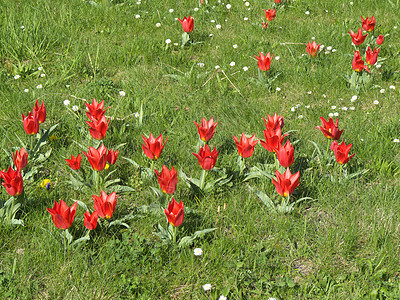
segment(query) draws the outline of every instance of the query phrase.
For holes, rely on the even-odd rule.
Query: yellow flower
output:
[[[110,166],[107,162],[104,169],[107,170]]]
[[[49,190],[51,183],[52,182],[48,179],[44,179],[40,184],[41,189],[42,188],[47,188],[45,189]]]

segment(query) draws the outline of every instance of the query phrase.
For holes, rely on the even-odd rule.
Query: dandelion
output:
[[[174,11],[174,9],[169,9],[169,13],[173,13]]]
[[[63,101],[63,104],[66,106],[68,106],[70,103],[71,102],[67,99]]]
[[[171,43],[171,39],[166,39],[165,42],[166,44],[170,44]]]
[[[40,183],[40,187],[42,188],[46,188],[48,190],[50,189],[51,181],[49,179],[45,179]]]
[[[353,95],[351,99],[351,102],[355,102],[357,99],[358,98],[357,95]]]
[[[75,105],[73,107],[72,105],[72,109],[75,113],[76,112],[79,110],[79,106]]]
[[[246,71],[244,72],[248,71],[249,68],[246,66],[244,66],[243,69],[243,71]]]
[[[35,87],[38,89],[42,89],[43,85],[42,87],[42,84],[40,84]]]
[[[135,15],[135,18],[138,19],[140,18],[140,15],[136,14],[138,15]]]
[[[281,91],[281,89],[282,88],[278,87],[276,89],[277,92]]]
[[[233,46],[234,49],[237,49],[238,47],[237,43],[236,45],[235,43]]]
[[[24,92],[27,93],[29,92],[29,89],[25,88],[27,89],[24,89]]]
[[[16,80],[20,78],[20,75],[15,75],[14,78]]]
[[[157,27],[161,27],[161,23],[156,23],[155,27],[156,26]]]
[[[396,138],[392,141],[395,143],[399,143],[400,141],[400,140]]]
[[[207,291],[211,290],[212,287],[211,284],[207,284],[203,285],[204,292],[205,291]]]
[[[385,93],[385,89],[382,89],[381,88],[380,93],[384,94],[382,93]]]
[[[123,91],[119,91],[119,95],[122,97],[123,97],[127,94]]]
[[[378,100],[374,100],[373,103],[373,104],[378,105],[379,103],[379,101]]]
[[[235,66],[235,62],[233,61],[231,62],[230,63],[231,68],[232,67]]]
[[[135,112],[134,117],[137,118],[140,116],[139,112]]]
[[[195,248],[194,251],[194,255],[197,256],[201,256],[203,254],[203,250],[200,248]]]
[[[307,11],[306,10],[305,15],[309,15],[310,13],[311,12]]]
[[[393,85],[392,85],[388,87],[390,88],[388,89],[392,89],[395,90],[396,87]]]
[[[219,25],[218,23],[216,26],[217,29],[220,29],[221,27],[220,23]]]
[[[230,3],[229,5],[228,3],[226,6],[227,9],[230,9],[231,7]]]

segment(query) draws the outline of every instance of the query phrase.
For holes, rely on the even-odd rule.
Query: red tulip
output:
[[[280,1],[282,0],[275,0],[275,4],[276,2],[277,4],[282,2]]]
[[[94,147],[89,147],[89,151],[87,152],[88,153],[84,152],[83,153],[87,158],[93,169],[93,170],[97,171],[101,171],[104,169],[107,162],[107,151],[106,147],[102,144],[98,149],[92,148]]]
[[[18,152],[17,150],[13,156],[13,158],[14,164],[17,170],[21,170],[25,168],[27,164],[28,160],[27,161],[28,156],[28,152],[23,148],[21,148]]]
[[[189,14],[189,17],[184,17],[183,20],[182,20],[178,18],[183,28],[184,32],[189,33],[193,31],[194,24],[194,20]]]
[[[263,119],[265,123],[266,129],[267,130],[274,130],[278,127],[282,129],[284,125],[284,123],[283,116],[279,115],[275,112],[273,116],[267,115],[267,121],[264,117]]]
[[[101,119],[92,119],[92,122],[88,121],[85,122],[90,126],[89,130],[92,137],[97,140],[103,140],[105,137],[109,124],[110,120],[109,119],[107,123],[107,118],[103,115],[99,118]]]
[[[384,40],[384,36],[383,35],[379,35],[376,41],[377,46],[378,45],[381,45],[382,44]]]
[[[107,162],[112,165],[115,164],[116,161],[118,156],[119,152],[118,150],[114,151],[115,150],[112,149],[108,150],[107,157]]]
[[[45,122],[46,118],[46,110],[43,100],[40,108],[39,105],[38,100],[37,100],[33,109],[33,116],[37,119],[38,119],[39,124]]]
[[[21,194],[23,190],[23,180],[22,175],[20,170],[18,170],[14,171],[10,166],[7,171],[6,173],[5,170],[0,171],[0,178],[3,178],[4,182],[2,182],[2,184],[6,189],[7,193],[11,196],[17,196]]]
[[[368,45],[366,52],[366,61],[368,64],[369,65],[374,65],[377,61],[377,59],[379,52],[380,49],[379,48],[375,48],[373,52],[372,51],[370,47]]]
[[[215,128],[219,122],[215,123],[214,122],[213,118],[212,118],[207,122],[208,121],[204,118],[202,118],[201,124],[199,127],[199,124],[195,122],[194,122],[197,127],[199,135],[200,135],[200,139],[205,142],[210,140],[213,136],[215,132]]]
[[[372,16],[370,20],[368,16],[365,20],[361,15],[362,24],[362,28],[366,31],[369,32],[374,30],[375,25],[375,21],[376,21],[374,16]]]
[[[87,210],[84,214],[84,225],[87,229],[92,230],[94,230],[97,226],[98,219],[98,215],[97,211],[94,211],[90,216],[90,214]]]
[[[276,149],[277,158],[281,166],[285,167],[286,168],[290,167],[293,163],[294,159],[294,148],[292,144],[291,144],[289,140],[288,139],[283,147],[280,143],[278,146],[277,151]]]
[[[333,141],[330,148],[333,152],[334,150],[336,161],[340,164],[345,164],[356,154],[352,154],[351,156],[348,156],[350,150],[352,146],[352,144],[346,145],[344,141],[339,145],[337,141]]]
[[[80,169],[82,156],[80,155],[82,154],[78,154],[78,155],[76,158],[72,155],[71,154],[71,159],[65,159],[65,160],[71,168],[71,169],[76,170]]]
[[[306,47],[306,51],[310,56],[315,57],[317,54],[321,44],[318,44],[318,46],[314,40],[311,44],[309,41],[307,45],[306,43],[307,49]]]
[[[261,71],[268,71],[270,68],[270,66],[273,55],[272,54],[272,57],[270,53],[266,53],[268,54],[264,56],[261,51],[260,53],[259,51],[259,58],[256,54],[255,57],[257,58],[258,62],[258,66]]]
[[[263,29],[267,29],[267,28],[269,24],[268,22],[264,23],[263,21],[261,24],[263,28]]]
[[[177,173],[174,167],[172,167],[171,172],[164,164],[162,168],[161,175],[158,170],[155,170],[161,190],[165,193],[168,194],[172,194],[176,191],[177,183]]]
[[[209,170],[213,168],[215,166],[219,151],[217,151],[215,147],[211,153],[209,146],[207,145],[206,144],[204,148],[200,146],[199,153],[192,153],[193,155],[197,157],[200,166],[205,170]]]
[[[148,139],[144,136],[142,136],[145,144],[142,144],[142,148],[146,156],[151,159],[157,159],[159,158],[164,147],[166,142],[167,142],[168,138],[166,140],[164,144],[163,143],[163,137],[161,133],[157,139],[155,139],[150,133],[150,137]]]
[[[258,140],[255,140],[255,134],[249,138],[246,137],[244,133],[243,132],[241,138],[240,143],[236,136],[232,136],[234,140],[238,150],[239,155],[245,158],[251,157],[253,154],[255,145],[258,143]]]
[[[66,203],[62,200],[60,198],[60,203],[55,202],[53,208],[47,208],[47,210],[51,215],[54,223],[57,228],[62,229],[68,229],[72,224],[75,217],[76,212],[78,203],[76,202],[70,207],[68,207]]]
[[[275,176],[276,174],[277,181],[274,179],[272,179],[274,185],[275,185],[277,193],[283,196],[284,197],[286,197],[292,194],[295,189],[299,184],[299,178],[300,174],[299,171],[296,173],[292,175],[289,169],[288,167],[285,172],[281,175],[277,169],[275,172]]]
[[[33,135],[38,133],[39,129],[39,123],[38,119],[33,116],[31,112],[29,112],[28,116],[24,116],[23,112],[22,114],[23,124],[25,132],[30,135]]]
[[[364,69],[368,72],[370,73],[368,66],[364,64],[364,62],[361,58],[359,51],[355,51],[354,57],[352,63],[352,67],[356,72],[360,72]]]
[[[178,227],[183,223],[184,215],[184,204],[182,201],[178,204],[174,198],[171,199],[173,200],[169,202],[168,208],[164,210],[165,213],[170,224],[176,227]]]
[[[264,12],[265,10],[266,15],[266,20],[268,21],[272,21],[276,16],[276,9],[273,10],[271,9],[266,10],[267,9],[263,9]]]
[[[94,208],[97,212],[99,217],[107,219],[111,218],[116,206],[118,197],[115,192],[114,192],[109,195],[107,195],[102,189],[100,197],[95,195],[93,195],[94,204]]]
[[[325,136],[326,137],[329,139],[338,140],[340,137],[343,131],[344,130],[339,130],[338,125],[338,118],[335,123],[334,125],[333,120],[330,116],[329,121],[326,121],[323,117],[319,117],[322,122],[323,126],[316,126],[316,129],[320,129]]]
[[[361,26],[358,30],[357,34],[356,34],[351,30],[350,29],[349,33],[351,36],[353,43],[357,46],[361,45],[364,41],[367,35],[367,34],[364,35],[363,36]]]
[[[282,145],[282,143],[284,139],[288,134],[286,134],[282,136],[281,128],[277,127],[276,129],[272,130],[265,130],[263,131],[265,139],[265,141],[260,140],[261,145],[270,152],[276,152],[276,151],[281,143]]]
[[[102,102],[98,103],[95,98],[94,100],[93,98],[92,104],[85,103],[86,106],[88,110],[88,112],[86,112],[87,116],[90,120],[100,120],[102,116],[103,116],[105,112],[109,107],[105,109],[103,109],[104,107],[104,99]]]

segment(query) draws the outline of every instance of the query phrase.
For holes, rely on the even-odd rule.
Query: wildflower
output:
[[[335,153],[335,157],[336,161],[340,164],[345,164],[356,154],[352,154],[351,156],[348,156],[350,150],[352,146],[352,144],[346,145],[344,141],[339,145],[337,141],[333,141],[330,148]]]
[[[273,179],[272,178],[273,183],[275,186],[277,193],[284,197],[287,197],[293,193],[295,189],[299,184],[300,171],[292,175],[288,167],[285,172],[282,174],[277,170],[276,169],[275,173],[277,180]]]
[[[240,143],[236,136],[232,136],[234,140],[238,150],[239,155],[245,158],[251,157],[253,154],[255,145],[258,143],[258,140],[255,140],[255,134],[248,138],[246,136],[243,132],[241,138]]]
[[[200,248],[195,248],[194,251],[194,255],[197,256],[201,256],[203,254],[203,250]]]
[[[198,160],[200,167],[201,167],[205,170],[210,170],[215,166],[217,158],[218,158],[219,151],[217,151],[215,147],[212,153],[208,145],[206,144],[203,149],[200,145],[199,153],[192,153]]]
[[[98,212],[98,216],[102,218],[109,219],[111,218],[116,206],[118,197],[115,192],[114,192],[109,195],[107,195],[102,189],[101,191],[101,196],[92,195],[93,197],[94,205],[94,209]]]
[[[25,132],[29,135],[33,135],[38,133],[39,129],[39,122],[37,118],[30,112],[29,112],[28,116],[24,116],[23,112],[22,114],[23,124]]]
[[[28,152],[23,148],[22,147],[19,151],[17,150],[14,155],[14,152],[13,155],[13,159],[14,165],[17,170],[21,170],[25,168],[27,164],[28,160]]]
[[[354,45],[358,46],[362,44],[364,41],[367,35],[368,34],[363,35],[362,33],[362,29],[360,26],[357,33],[358,34],[354,33],[351,29],[348,33],[351,35],[352,41],[354,44]]]
[[[154,170],[157,176],[158,181],[161,189],[163,193],[169,194],[173,194],[176,190],[177,184],[177,173],[174,167],[170,170],[164,165],[163,165],[161,173],[157,170]]]
[[[212,286],[213,285],[206,283],[208,284],[203,285],[203,287],[204,291],[208,291],[211,290]]]
[[[20,78],[20,75],[15,75],[14,78],[16,80]]]
[[[52,218],[53,221],[56,227],[60,229],[68,229],[72,224],[75,217],[76,212],[78,203],[76,202],[70,207],[67,206],[67,205],[64,201],[60,199],[60,203],[55,202],[53,208],[46,208],[49,213],[51,214]]]
[[[90,216],[90,214],[87,210],[84,214],[84,225],[87,229],[92,230],[94,230],[97,226],[98,219],[98,215],[97,211],[94,211]]]
[[[353,95],[351,99],[351,102],[355,102],[357,99],[358,98],[357,95]]]
[[[69,106],[70,102],[69,100],[64,100],[63,103],[65,106]]]
[[[51,181],[49,179],[45,179],[40,183],[40,187],[43,188],[47,188],[45,189],[49,190],[51,185]]]
[[[14,171],[10,166],[7,171],[3,170],[0,171],[0,180],[1,178],[5,181],[1,183],[6,189],[7,193],[11,196],[17,196],[21,194],[23,190],[23,180],[22,175],[20,170],[18,170]]]
[[[364,64],[364,62],[361,58],[359,51],[355,51],[354,57],[352,63],[352,67],[356,72],[360,72],[364,69],[368,72],[370,73],[368,66]]]
[[[82,154],[78,154],[76,158],[72,155],[71,154],[71,159],[65,159],[65,160],[71,168],[71,169],[76,170],[80,169],[82,156],[80,155]]]
[[[189,14],[189,17],[184,17],[183,20],[182,20],[178,18],[183,28],[184,32],[189,33],[193,31],[194,24],[194,20]]]
[[[384,36],[383,35],[379,35],[376,40],[376,44],[379,45],[381,45],[382,44],[384,40]]]
[[[73,107],[72,105],[72,110],[75,112],[79,111],[79,106],[75,105]]]
[[[272,21],[276,16],[276,9],[273,10],[271,9],[266,10],[267,9],[263,9],[264,12],[265,10],[266,15],[266,20],[268,21]]]
[[[368,16],[365,20],[361,15],[362,25],[362,27],[365,31],[370,32],[374,30],[375,25],[376,21],[374,16],[372,16],[370,20]]]
[[[159,135],[157,139],[156,140],[152,134],[151,133],[149,139],[144,136],[142,136],[144,143],[142,146],[143,151],[146,156],[151,159],[155,159],[155,160],[159,158],[164,147],[166,142],[167,142],[168,138],[166,139],[164,145],[163,142],[163,138],[162,134]]]
[[[320,129],[324,136],[330,139],[338,140],[340,137],[343,131],[344,130],[339,130],[338,125],[338,118],[334,124],[332,118],[329,118],[329,121],[325,120],[325,118],[321,117],[320,116],[320,120],[322,121],[323,126],[317,126],[316,129]]]
[[[119,95],[122,97],[123,97],[127,94],[123,91],[119,91]]]
[[[264,56],[262,52],[259,52],[259,58],[256,54],[255,57],[257,58],[258,62],[258,66],[261,71],[268,71],[270,68],[270,66],[273,55],[271,57],[271,55],[268,51],[267,55]]]
[[[218,123],[219,122],[214,123],[214,119],[212,118],[208,121],[204,118],[202,118],[201,125],[197,124],[199,123],[194,122],[198,130],[199,135],[201,140],[205,142],[210,140],[213,136],[215,132],[215,129]]]
[[[176,227],[178,227],[183,223],[184,217],[184,204],[183,202],[177,203],[173,196],[172,199],[169,203],[167,209],[164,209],[164,211],[170,224]]]
[[[45,122],[46,118],[46,108],[44,103],[42,100],[42,103],[40,107],[39,106],[38,100],[37,100],[33,109],[33,116],[38,120],[39,124]]]

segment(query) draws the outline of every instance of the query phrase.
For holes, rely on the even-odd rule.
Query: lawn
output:
[[[400,4],[398,0],[310,1],[294,0],[270,1],[165,0],[3,0],[0,10],[0,93],[2,101],[0,112],[0,227],[0,299],[400,299],[400,181],[400,84]]]

